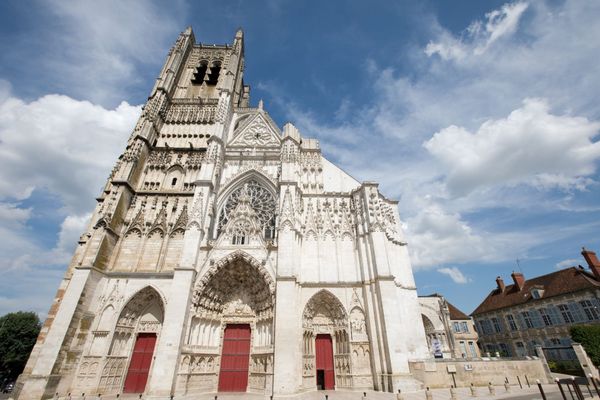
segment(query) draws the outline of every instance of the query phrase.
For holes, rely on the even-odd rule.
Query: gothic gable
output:
[[[234,132],[233,139],[230,141],[229,146],[249,147],[279,147],[281,142],[281,138],[279,130],[271,120],[262,112],[258,112],[255,116],[247,118],[241,126]]]

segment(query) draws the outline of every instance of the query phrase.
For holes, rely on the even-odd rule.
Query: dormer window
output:
[[[534,288],[532,289],[531,290],[531,295],[533,299],[539,299],[543,297],[544,289]]]

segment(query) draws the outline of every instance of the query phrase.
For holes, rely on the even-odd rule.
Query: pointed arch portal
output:
[[[305,386],[325,390],[332,390],[337,386],[352,386],[349,379],[350,369],[350,349],[348,316],[341,302],[330,292],[326,290],[321,290],[311,297],[306,305],[303,313],[304,343],[304,352],[303,357],[304,361],[303,376]]]
[[[217,390],[227,392],[263,391],[270,387],[272,381],[274,297],[274,283],[272,277],[262,264],[244,252],[238,251],[217,262],[198,280],[194,289],[187,338],[187,351],[183,353],[180,365],[180,376],[187,387],[201,388],[207,391]]]
[[[107,392],[118,392],[122,389],[124,393],[143,393],[149,376],[157,339],[161,331],[164,315],[164,305],[161,295],[153,288],[148,286],[136,293],[126,304],[122,310],[117,321],[101,378],[99,388]]]

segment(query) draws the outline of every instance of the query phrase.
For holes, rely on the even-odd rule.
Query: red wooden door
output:
[[[143,393],[146,385],[151,364],[156,341],[156,333],[140,333],[137,337],[125,381],[123,392],[126,393]]]
[[[228,324],[225,329],[220,369],[218,390],[224,392],[245,392],[247,387],[250,347],[251,330],[249,325],[245,324]]]
[[[320,389],[329,390],[333,390],[335,385],[334,365],[333,358],[333,349],[331,336],[326,334],[318,334],[316,338],[316,346],[315,344],[316,356],[317,384]]]

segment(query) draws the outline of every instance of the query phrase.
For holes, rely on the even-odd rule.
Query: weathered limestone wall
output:
[[[426,387],[435,388],[449,387],[454,384],[452,375],[454,375],[457,387],[466,387],[472,384],[476,386],[485,386],[490,382],[494,385],[504,385],[506,378],[513,385],[518,384],[517,376],[525,386],[527,378],[532,385],[538,379],[543,383],[551,383],[544,367],[543,361],[539,359],[516,359],[514,360],[481,360],[471,361],[453,360],[419,361],[409,362],[411,372],[415,378],[421,381]]]

